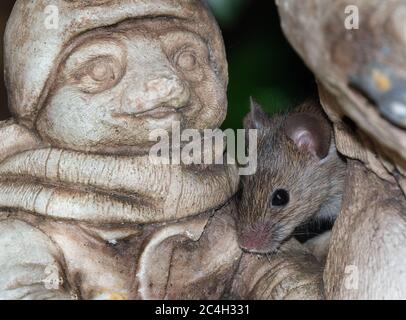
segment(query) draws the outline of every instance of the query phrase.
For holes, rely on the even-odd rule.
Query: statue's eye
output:
[[[90,66],[89,75],[94,81],[102,82],[105,81],[114,80],[115,76],[114,71],[110,63],[94,63]]]
[[[195,69],[198,63],[198,60],[195,52],[191,50],[186,50],[188,51],[183,51],[178,54],[176,58],[176,62],[177,66],[183,70],[187,71],[191,71]]]
[[[289,202],[290,199],[289,192],[283,189],[278,189],[272,194],[271,199],[271,205],[274,207],[281,207],[286,206]]]
[[[87,93],[99,93],[106,90],[110,89],[116,85],[122,76],[123,72],[123,68],[119,61],[113,57],[107,56],[105,57],[98,57],[86,63],[74,74],[74,78],[77,85],[81,90]]]
[[[209,65],[208,60],[209,55],[208,55],[206,47],[194,44],[185,46],[179,49],[172,55],[173,59],[173,63],[176,69],[181,72],[187,81],[194,82],[200,82],[204,80],[206,70],[205,65]]]

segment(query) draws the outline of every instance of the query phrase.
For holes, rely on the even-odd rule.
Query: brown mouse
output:
[[[244,128],[249,129],[258,129],[258,161],[256,174],[242,177],[242,192],[238,207],[237,223],[238,239],[241,248],[246,251],[263,254],[275,252],[283,241],[290,237],[296,228],[311,220],[328,219],[335,219],[340,210],[346,169],[346,163],[339,155],[336,150],[332,126],[318,102],[310,100],[301,104],[288,114],[278,115],[271,118],[264,112],[259,104],[251,100],[251,111],[244,120]]]

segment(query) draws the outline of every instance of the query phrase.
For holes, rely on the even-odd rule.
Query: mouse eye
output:
[[[271,205],[274,207],[279,207],[286,206],[289,202],[289,192],[283,189],[277,189],[272,195],[271,201]]]

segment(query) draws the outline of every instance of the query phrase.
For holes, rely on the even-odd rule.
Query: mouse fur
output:
[[[270,117],[265,113],[260,105],[252,100],[251,105],[251,111],[244,120],[244,129],[257,129],[258,139],[257,143],[258,159],[257,171],[254,175],[242,177],[242,192],[238,207],[237,224],[238,240],[242,249],[256,253],[269,253],[277,251],[281,243],[292,235],[296,228],[312,220],[325,219],[335,219],[340,210],[346,171],[346,162],[337,152],[334,139],[333,128],[318,102],[314,100],[308,100],[298,106],[291,112]],[[289,199],[285,205],[287,194]]]

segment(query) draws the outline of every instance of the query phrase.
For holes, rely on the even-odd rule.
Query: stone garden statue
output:
[[[204,3],[197,0],[52,0],[30,1],[18,0],[10,17],[5,36],[5,75],[13,119],[0,123],[0,299],[185,299],[254,298],[321,298],[321,273],[314,259],[294,240],[287,243],[279,255],[270,259],[242,253],[237,245],[233,215],[235,209],[234,198],[239,182],[237,168],[231,165],[196,166],[152,164],[147,153],[154,143],[149,140],[149,133],[155,129],[172,130],[173,123],[178,122],[182,128],[213,129],[220,126],[226,115],[227,64],[221,34],[214,19]],[[44,23],[46,7],[54,4],[58,10],[57,27],[48,29]],[[300,268],[303,263],[315,268]]]

